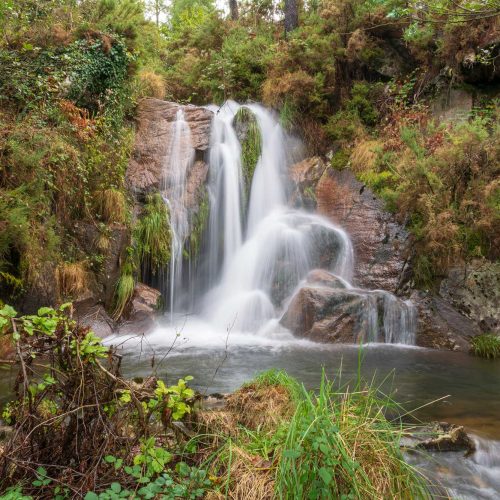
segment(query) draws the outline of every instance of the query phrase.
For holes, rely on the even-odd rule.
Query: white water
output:
[[[184,112],[180,108],[177,113],[173,128],[161,179],[161,194],[169,210],[169,219],[171,234],[171,257],[169,269],[169,293],[170,311],[172,315],[176,305],[176,291],[180,289],[182,285],[183,255],[184,244],[189,233],[189,227],[185,205],[186,180],[187,174],[194,160],[194,149],[192,145],[190,128],[185,119]]]
[[[412,344],[414,340],[415,316],[413,307],[387,292],[363,290],[351,287],[353,272],[353,250],[348,234],[321,216],[287,206],[288,170],[287,150],[293,146],[274,114],[258,104],[244,105],[254,116],[262,138],[261,154],[255,169],[247,204],[242,167],[241,146],[233,126],[236,114],[243,106],[229,100],[222,108],[208,107],[214,113],[209,154],[209,186],[210,214],[207,232],[207,242],[200,267],[204,272],[198,287],[207,290],[198,305],[198,321],[203,321],[204,344],[230,329],[233,339],[236,333],[249,343],[269,341],[272,334],[278,335],[279,341],[294,340],[279,324],[279,320],[292,296],[304,283],[309,270],[325,266],[346,285],[346,290],[337,291],[361,297],[365,312],[363,341]],[[183,114],[179,110],[170,145],[170,161],[165,166],[164,197],[169,206],[173,239],[172,258],[170,266],[170,319],[179,318],[176,297],[182,290],[183,247],[190,230],[183,198],[186,188],[186,174],[194,158],[189,129]],[[182,319],[174,324],[176,328],[190,329]]]

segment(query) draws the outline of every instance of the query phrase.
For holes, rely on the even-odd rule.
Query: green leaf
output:
[[[115,457],[111,455],[108,455],[104,457],[104,461],[107,463],[112,463],[116,462],[116,457]]]
[[[99,498],[97,494],[93,492],[87,492],[87,493],[84,498],[84,500],[99,500]]]
[[[286,458],[296,459],[297,458],[301,456],[301,452],[297,450],[286,450],[283,452],[283,456]]]
[[[2,309],[0,309],[0,316],[3,316],[9,318],[13,318],[17,315],[17,311],[14,308],[7,304],[6,303]]]
[[[319,475],[325,484],[328,485],[330,484],[332,480],[332,476],[330,472],[324,467],[321,467],[318,472],[320,474]]]
[[[53,309],[49,307],[41,307],[40,309],[39,307],[38,313],[37,311],[38,316],[46,316],[55,312],[54,309]]]
[[[110,487],[113,492],[117,494],[121,492],[122,488],[120,484],[116,482],[112,482],[114,483],[111,483]]]

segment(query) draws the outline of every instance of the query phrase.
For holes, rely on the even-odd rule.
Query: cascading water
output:
[[[353,271],[353,250],[348,235],[340,228],[318,215],[288,207],[287,180],[289,139],[274,115],[257,103],[243,106],[230,100],[222,108],[209,107],[214,113],[209,155],[210,175],[208,189],[210,204],[210,213],[205,250],[201,256],[204,273],[202,280],[207,291],[199,303],[200,315],[214,330],[223,331],[230,328],[246,334],[263,335],[268,334],[270,323],[275,328],[287,302],[302,285],[310,269],[324,267],[324,253],[332,254],[328,261],[328,271],[334,274],[345,286],[345,291],[337,291],[361,297],[365,313],[363,341],[412,344],[415,327],[414,312],[410,303],[404,302],[385,291],[368,291],[351,287]],[[184,200],[186,172],[193,160],[189,129],[180,110],[171,136],[170,159],[165,176],[164,197],[169,206],[173,240],[170,273],[170,310],[172,315],[176,307],[175,295],[181,284],[183,249],[189,230]],[[234,127],[236,116],[243,107],[254,116],[261,138],[261,152],[256,165],[246,205],[244,178],[242,166],[242,148]]]
[[[169,302],[171,315],[176,308],[176,291],[181,288],[182,276],[184,243],[189,233],[189,225],[185,205],[186,175],[194,160],[194,149],[192,145],[190,128],[185,119],[183,111],[179,108],[173,127],[171,138],[163,168],[163,173],[160,186],[161,194],[169,210],[169,219],[171,234],[171,257],[169,269]]]

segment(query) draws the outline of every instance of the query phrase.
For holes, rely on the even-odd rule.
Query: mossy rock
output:
[[[256,166],[262,150],[262,140],[257,121],[253,113],[248,108],[241,108],[236,115],[233,123],[236,133],[241,144],[242,152],[242,165],[246,190],[249,193]]]

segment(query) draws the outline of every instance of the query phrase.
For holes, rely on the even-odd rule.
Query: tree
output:
[[[238,20],[239,15],[238,11],[238,7],[237,0],[229,0],[230,11],[231,19],[234,20]]]
[[[147,3],[147,7],[148,11],[152,13],[155,17],[156,25],[159,26],[160,22],[160,18],[161,14],[166,12],[167,8],[167,1],[165,0],[149,0]]]
[[[298,27],[298,5],[297,0],[285,0],[285,4],[284,8],[285,18],[284,22],[285,28],[285,34],[290,32]]]

